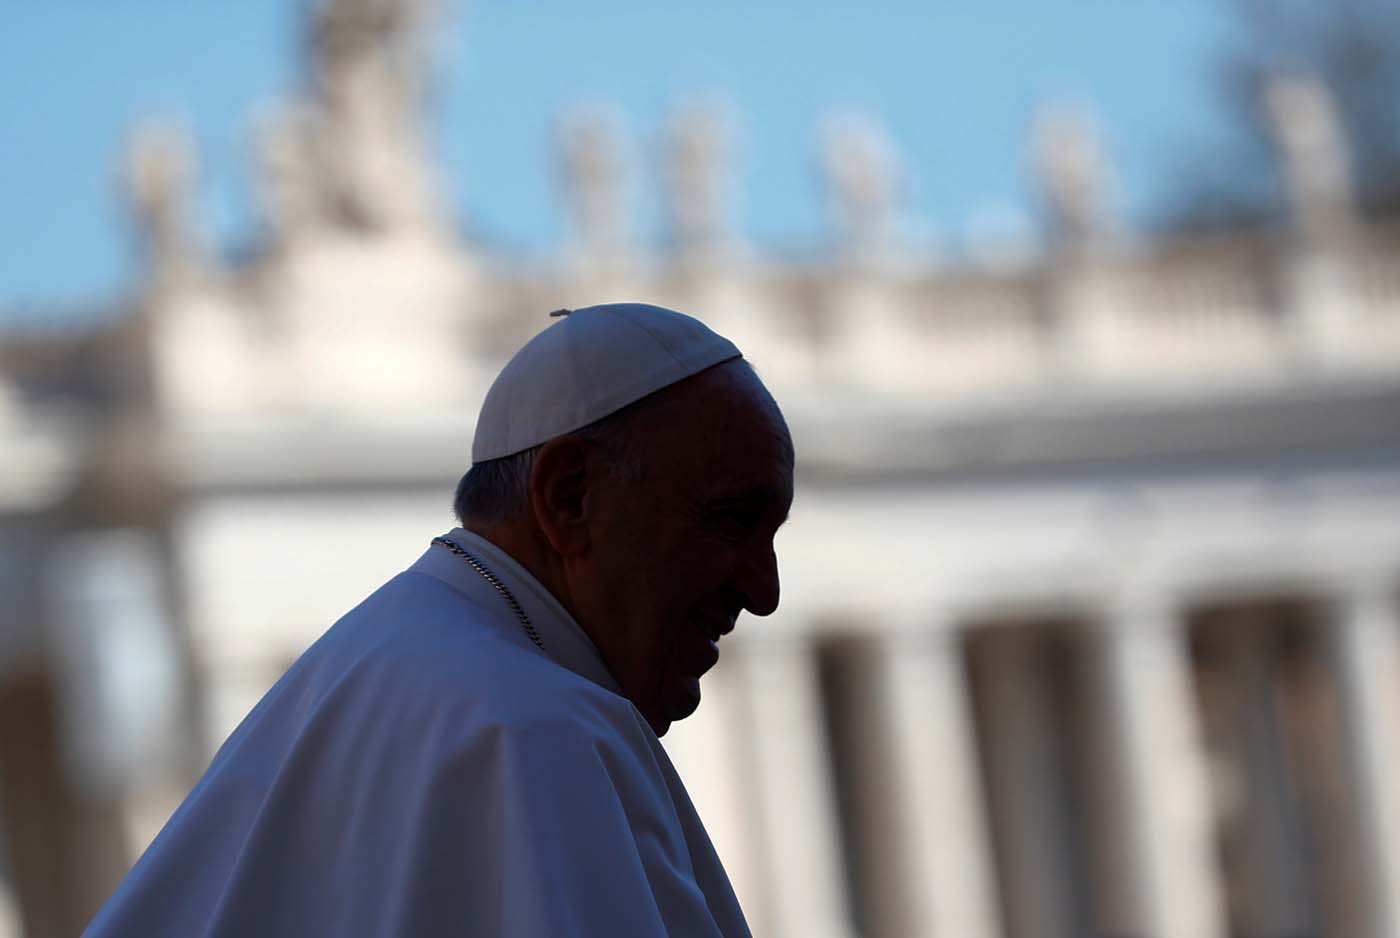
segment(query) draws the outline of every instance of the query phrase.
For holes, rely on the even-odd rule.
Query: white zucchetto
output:
[[[742,357],[738,347],[697,320],[679,312],[645,304],[623,303],[599,305],[567,312],[523,346],[502,369],[485,396],[473,439],[472,462],[478,463],[512,455],[591,424],[652,393],[727,360]]]

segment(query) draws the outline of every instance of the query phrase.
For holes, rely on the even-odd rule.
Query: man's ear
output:
[[[586,496],[590,480],[587,474],[586,444],[577,438],[565,436],[542,444],[533,461],[529,482],[529,493],[532,511],[541,530],[557,553],[567,556],[579,554],[587,549],[589,542],[586,514]]]

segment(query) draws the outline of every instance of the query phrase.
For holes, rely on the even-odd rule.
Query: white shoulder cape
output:
[[[498,594],[460,558],[437,546],[340,620],[300,658],[227,740],[198,784],[86,931],[87,938],[226,938],[552,936],[733,938],[750,934],[729,882],[678,776],[649,725],[617,689],[585,634],[529,574],[483,539],[457,528],[449,536],[483,558],[519,599],[549,652],[536,648]]]

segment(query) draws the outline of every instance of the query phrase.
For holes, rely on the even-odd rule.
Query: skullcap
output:
[[[591,424],[650,394],[725,361],[741,357],[738,347],[691,316],[656,306],[632,303],[617,303],[554,312],[558,319],[525,344],[502,369],[485,396],[476,428],[472,451],[473,464],[510,456]]]

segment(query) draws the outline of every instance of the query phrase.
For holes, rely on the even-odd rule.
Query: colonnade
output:
[[[1168,938],[1400,937],[1400,617],[1391,584],[1382,580],[1305,598],[1299,605],[1316,692],[1291,689],[1274,653],[1277,604],[1237,597],[1224,603],[1232,615],[1204,616],[1205,601],[1185,593],[1128,593],[1055,617],[991,617],[971,612],[848,632],[836,645],[826,630],[782,631],[756,621],[726,649],[701,710],[666,739],[733,875],[757,934],[843,938],[1075,938],[1086,935]],[[845,674],[838,694],[823,677],[832,667]],[[1297,725],[1281,736],[1275,718]]]

